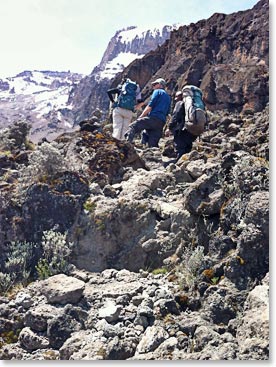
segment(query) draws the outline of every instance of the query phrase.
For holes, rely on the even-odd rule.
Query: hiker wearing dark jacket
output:
[[[131,80],[125,77],[122,81],[122,83],[115,88],[111,89],[107,91],[108,96],[113,105],[112,119],[113,121],[113,131],[112,136],[117,139],[121,140],[125,140],[125,134],[128,128],[133,116],[134,109],[130,109],[121,107],[117,104],[118,98],[121,93],[123,89],[124,84],[128,82],[132,82]],[[134,98],[135,100],[135,104],[141,102],[141,97],[140,88],[138,84],[137,87]],[[116,96],[116,98],[113,97]]]
[[[140,133],[141,131],[146,130],[148,141],[148,147],[158,147],[159,140],[162,137],[164,125],[165,125],[167,116],[170,110],[171,98],[165,90],[166,84],[165,79],[159,78],[151,83],[154,90],[152,94],[151,98],[148,104],[143,111],[139,118],[131,124],[130,123],[129,129],[126,134],[128,142],[132,142],[136,134]]]
[[[197,136],[192,135],[185,127],[185,109],[183,101],[182,92],[180,91],[176,93],[175,98],[176,103],[172,114],[171,119],[168,125],[169,132],[173,133],[174,141],[174,145],[177,153],[177,157],[176,161],[178,161],[182,155],[191,151],[192,147],[192,143],[196,140]],[[168,135],[168,131],[166,131],[166,135]]]

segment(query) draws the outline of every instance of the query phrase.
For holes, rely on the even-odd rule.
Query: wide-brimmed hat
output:
[[[166,81],[164,79],[160,78],[159,78],[152,82],[152,85],[159,84],[163,86],[164,87],[166,87]]]

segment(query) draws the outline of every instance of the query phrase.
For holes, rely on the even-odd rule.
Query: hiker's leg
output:
[[[164,122],[156,118],[151,118],[148,126],[146,129],[149,137],[148,142],[149,147],[158,147],[158,145],[159,141],[162,136],[163,132]]]
[[[151,147],[156,147],[160,146],[158,144],[161,137],[162,137],[163,129],[159,129],[161,128],[157,129],[147,130],[148,134],[148,146]]]
[[[143,117],[145,118],[138,119],[129,125],[129,128],[126,134],[127,141],[132,142],[136,134],[137,134],[148,127],[149,125],[149,117]]]
[[[174,134],[174,144],[177,155],[177,159],[178,158],[184,154],[186,149],[186,144],[184,138],[185,140],[185,134],[183,137],[183,131],[179,130],[177,130]]]
[[[195,141],[197,137],[193,135],[186,130],[185,129],[180,131],[179,131],[178,135],[175,138],[175,144],[177,152],[177,159],[178,159],[184,154],[188,153],[192,150],[192,146],[194,139]]]
[[[121,138],[121,131],[123,123],[123,117],[121,114],[121,108],[117,107],[113,109],[113,131],[112,136],[115,138],[120,140]]]
[[[141,144],[145,145],[148,144],[149,137],[147,131],[145,130],[143,130],[141,134]]]
[[[125,135],[128,129],[129,129],[129,125],[130,125],[133,114],[133,112],[129,110],[123,109],[122,109],[123,111],[122,112],[123,120],[121,128],[120,138],[121,140],[125,140]]]

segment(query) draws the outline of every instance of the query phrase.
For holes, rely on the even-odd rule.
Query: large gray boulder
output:
[[[64,274],[59,274],[51,277],[42,282],[40,290],[41,294],[45,295],[49,303],[57,303],[61,304],[74,303],[72,304],[79,302],[80,298],[82,297],[85,286],[84,282],[73,277],[67,276]]]

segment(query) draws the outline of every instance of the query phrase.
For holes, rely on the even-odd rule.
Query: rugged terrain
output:
[[[14,127],[22,136],[8,153],[2,151],[1,162],[1,286],[8,291],[1,298],[0,317],[1,331],[1,359],[199,359],[258,360],[269,359],[269,258],[268,107],[261,112],[251,115],[223,113],[210,115],[209,128],[177,165],[169,163],[172,157],[171,138],[162,141],[162,149],[146,149],[139,152],[129,143],[120,142],[98,129],[63,135],[51,144],[44,143],[32,151],[24,149],[23,139],[26,129],[19,125]],[[33,281],[26,287],[13,290],[8,284],[19,281],[26,285],[26,273],[32,280],[39,276],[46,279]]]
[[[208,125],[205,132],[194,142],[192,150],[175,165],[172,137],[161,139],[160,148],[144,148],[137,139],[135,145],[112,138],[109,127],[100,122],[101,114],[97,109],[73,132],[63,134],[50,143],[32,144],[29,139],[30,126],[23,120],[0,132],[0,289],[0,359],[43,360],[269,360],[269,120],[268,67],[268,1],[261,0],[253,9],[231,15],[215,14],[208,20],[180,28],[164,45],[131,64],[126,70],[138,76],[146,94],[152,77],[163,76],[168,80],[171,93],[187,82],[198,80],[205,93],[208,109]],[[195,46],[206,53],[194,62]]]

